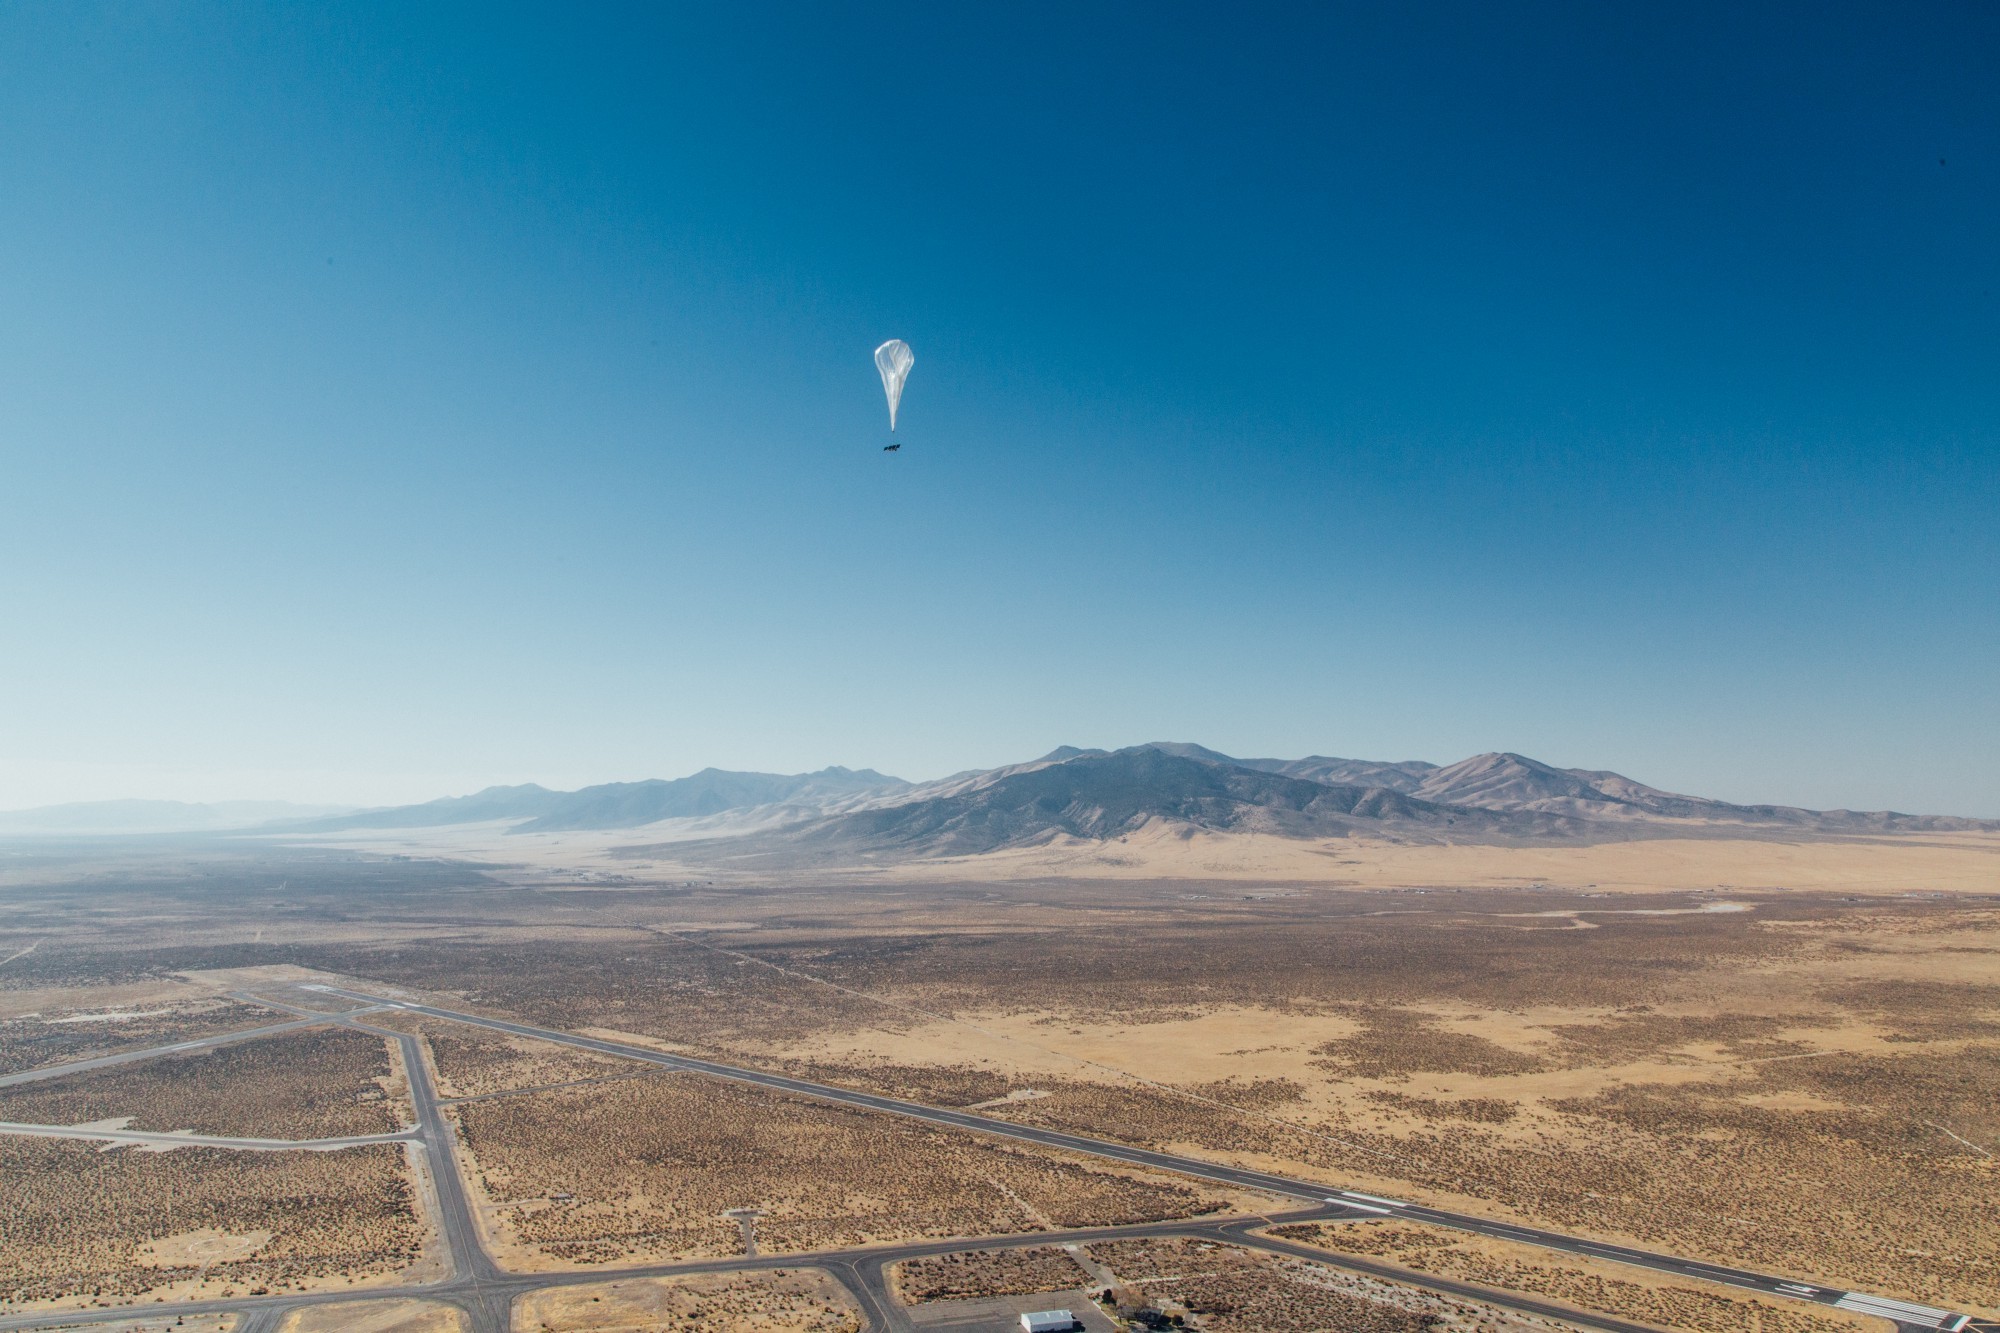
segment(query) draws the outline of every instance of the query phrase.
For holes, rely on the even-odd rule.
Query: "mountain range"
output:
[[[819,813],[841,797],[909,789],[911,784],[871,771],[830,767],[814,773],[786,775],[707,769],[680,779],[600,784],[565,793],[533,784],[491,787],[469,796],[444,798],[421,804],[355,812],[306,824],[311,831],[432,827],[517,819],[516,832],[631,828],[671,819],[693,819],[736,811],[795,805],[803,814]]]
[[[292,833],[430,827],[502,821],[510,832],[644,829],[636,837],[684,842],[752,839],[761,847],[902,857],[973,855],[1065,838],[1102,841],[1153,826],[1311,838],[1366,834],[1412,839],[1528,841],[1617,838],[1722,828],[1799,835],[2000,829],[2000,822],[1882,812],[1818,811],[1775,805],[1741,805],[1660,790],[1610,771],[1560,768],[1514,753],[1483,753],[1450,765],[1310,756],[1293,760],[1233,757],[1195,744],[1160,742],[1111,751],[1064,746],[1032,761],[915,784],[873,771],[832,767],[813,773],[785,775],[707,769],[682,779],[606,784],[563,793],[532,785],[490,788],[472,795],[282,825]]]

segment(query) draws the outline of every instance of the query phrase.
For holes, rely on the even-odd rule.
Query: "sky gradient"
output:
[[[842,762],[920,779],[1075,745],[1190,739],[1233,753],[1448,760],[1499,748],[1727,799],[2000,816],[2000,10],[1992,6],[1317,6],[583,7],[78,3],[0,10],[0,807],[128,796],[393,802],[527,779],[561,787],[722,767],[794,771]],[[916,348],[894,455],[870,352],[891,335]]]

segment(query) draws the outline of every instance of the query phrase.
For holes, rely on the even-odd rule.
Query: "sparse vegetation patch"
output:
[[[410,1121],[406,1099],[383,1037],[335,1028],[301,1031],[52,1078],[0,1090],[0,1121],[61,1125],[130,1118],[132,1128],[238,1137],[325,1138],[394,1132]]]
[[[1344,1253],[1379,1257],[1406,1268],[1504,1290],[1542,1295],[1573,1307],[1693,1333],[1852,1333],[1875,1325],[1846,1313],[1707,1284],[1683,1282],[1590,1262],[1421,1224],[1370,1222],[1292,1224],[1271,1229],[1274,1235]]]
[[[1170,1237],[1103,1243],[1088,1247],[1089,1256],[1117,1274],[1120,1312],[1179,1317],[1211,1333],[1497,1333],[1551,1327],[1545,1321],[1517,1318],[1498,1308],[1444,1298],[1314,1264],[1227,1245]]]
[[[163,1291],[182,1298],[303,1290],[328,1278],[377,1280],[407,1268],[420,1257],[422,1229],[400,1147],[381,1145],[327,1152],[254,1153],[194,1148],[165,1153],[101,1152],[94,1145],[0,1136],[0,1303],[129,1301]]]
[[[66,1009],[0,1020],[0,1075],[274,1024],[284,1017],[269,1010],[226,1000],[205,999],[164,1005]]]
[[[757,1333],[858,1333],[865,1321],[850,1297],[825,1274],[809,1269],[676,1278],[643,1278],[588,1285],[548,1288],[530,1293],[517,1301],[512,1322],[514,1333],[647,1333],[662,1329],[726,1329]]]
[[[757,1238],[763,1251],[804,1251],[888,1240],[1019,1232],[1193,1216],[1222,1209],[1226,1196],[1168,1176],[1118,1170],[1075,1156],[1039,1151],[903,1119],[684,1074],[464,1103],[454,1109],[491,1199],[500,1206],[507,1234],[537,1251],[566,1261],[596,1263],[639,1257],[715,1256],[741,1252],[741,1232],[726,1210],[758,1207]]]
[[[907,1302],[917,1303],[1060,1291],[1083,1286],[1091,1277],[1065,1249],[1052,1246],[963,1251],[906,1261],[896,1266],[892,1277],[898,1294]]]
[[[476,1096],[614,1074],[646,1070],[647,1066],[584,1050],[447,1023],[426,1023],[423,1029],[438,1077],[440,1094],[450,1097]]]

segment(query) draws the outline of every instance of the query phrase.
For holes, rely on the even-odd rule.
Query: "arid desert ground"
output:
[[[822,876],[704,869],[586,839],[504,841],[458,830],[446,846],[410,834],[299,841],[200,838],[12,844],[0,865],[0,1327],[437,1330],[1003,1328],[1042,1297],[1106,1328],[1152,1319],[1214,1330],[1654,1328],[1766,1333],[1892,1327],[1871,1310],[1705,1278],[1709,1265],[1996,1320],[2000,1296],[2000,838],[1967,833],[1801,841],[1655,838],[1581,846],[1494,847],[1166,836]],[[1688,1261],[1675,1272],[1618,1260],[1618,1246]],[[1473,1232],[1405,1209],[1484,1220]]]

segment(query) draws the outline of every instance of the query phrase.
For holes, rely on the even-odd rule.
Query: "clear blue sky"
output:
[[[120,3],[0,8],[0,806],[119,796],[401,801],[518,779],[565,785],[728,767],[796,770],[843,762],[920,778],[1074,745],[1186,738],[1238,753],[1450,759],[1501,748],[1726,798],[2000,814],[2000,9],[1990,4],[1269,6],[223,5]],[[917,349],[895,456],[869,352],[890,335]]]

